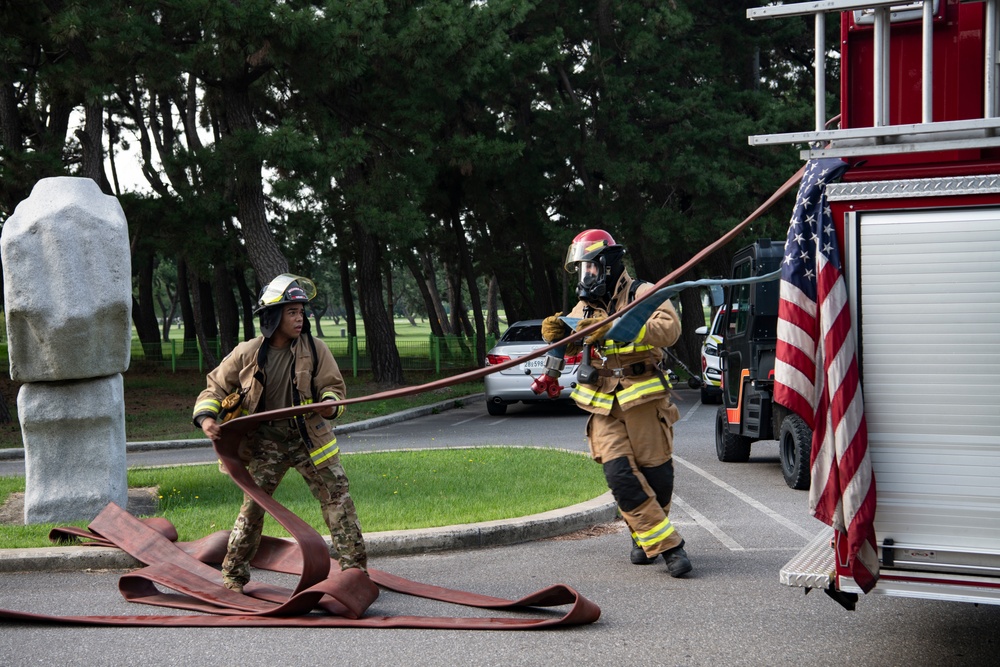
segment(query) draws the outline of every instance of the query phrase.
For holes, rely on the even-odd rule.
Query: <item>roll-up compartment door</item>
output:
[[[1000,555],[1000,211],[993,209],[952,209],[912,212],[869,212],[858,214],[859,257],[855,275],[861,333],[859,342],[869,443],[878,494],[875,532],[881,545],[887,537],[896,543],[940,549],[931,559],[951,560],[950,550]]]

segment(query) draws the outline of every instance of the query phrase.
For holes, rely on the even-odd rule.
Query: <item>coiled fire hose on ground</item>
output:
[[[147,566],[121,577],[118,587],[128,601],[203,612],[193,615],[94,616],[54,616],[0,609],[0,622],[88,625],[202,627],[210,626],[309,627],[373,627],[516,630],[588,624],[598,620],[601,609],[568,586],[556,584],[517,600],[507,600],[413,582],[375,569],[339,571],[319,533],[256,486],[237,455],[239,443],[257,422],[291,417],[315,409],[404,396],[471,381],[550,352],[586,336],[604,325],[606,320],[580,330],[525,357],[418,386],[395,389],[368,396],[276,410],[230,420],[222,426],[222,437],[214,444],[217,455],[235,483],[270,513],[294,538],[294,543],[264,536],[252,566],[300,575],[293,591],[254,581],[246,586],[244,595],[223,588],[219,571],[212,565],[222,562],[229,531],[219,531],[193,542],[179,543],[173,525],[165,518],[136,519],[112,502],[85,529],[57,528],[49,535],[54,541],[83,537],[88,545],[120,548]],[[367,618],[363,615],[378,595],[378,586],[410,595],[484,609],[511,610],[570,605],[564,616],[536,618],[473,618],[408,616]],[[804,174],[804,166],[746,219],[655,284],[654,288],[609,318],[618,319],[645,303],[659,298],[658,304],[682,287],[664,288],[738,235],[742,230],[791,190]],[[176,592],[163,594],[157,586]],[[707,283],[698,281],[683,286]]]

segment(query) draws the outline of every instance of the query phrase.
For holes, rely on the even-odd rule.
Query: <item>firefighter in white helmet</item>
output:
[[[632,534],[631,563],[651,564],[662,555],[670,575],[679,578],[693,569],[684,548],[684,541],[669,519],[674,478],[672,459],[673,425],[679,418],[678,408],[670,401],[669,384],[659,367],[663,349],[674,344],[681,334],[680,320],[668,299],[653,312],[633,341],[604,340],[613,323],[606,323],[583,341],[597,346],[601,356],[592,360],[598,374],[592,384],[579,383],[571,396],[581,408],[591,413],[585,429],[592,458],[603,466],[606,481]],[[566,271],[578,275],[577,294],[580,299],[568,316],[580,319],[575,330],[580,330],[622,309],[630,301],[654,288],[650,284],[632,279],[623,265],[624,248],[605,230],[592,229],[579,233],[570,244],[564,264]],[[557,314],[543,320],[543,338],[550,343],[564,338],[570,332]]]
[[[317,292],[313,281],[300,276],[281,274],[264,287],[254,312],[259,316],[262,335],[238,345],[207,377],[207,388],[197,397],[193,420],[211,440],[219,439],[224,399],[235,392],[242,392],[241,414],[251,414],[320,401],[346,399],[345,381],[327,345],[312,338],[304,308]],[[254,481],[268,494],[272,494],[289,468],[293,467],[302,475],[319,505],[332,538],[331,556],[338,560],[342,569],[354,567],[366,570],[367,556],[362,533],[339,454],[335,435],[328,420],[341,416],[344,406],[330,406],[327,410],[308,412],[296,418],[263,422],[241,443],[240,452]],[[229,541],[222,569],[224,586],[241,593],[251,577],[249,564],[259,545],[265,510],[246,495]]]

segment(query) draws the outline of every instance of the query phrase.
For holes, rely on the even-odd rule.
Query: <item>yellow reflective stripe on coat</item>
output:
[[[654,346],[646,345],[638,345],[632,342],[622,345],[606,345],[604,349],[606,356],[632,354],[646,352],[654,349]]]
[[[664,391],[666,389],[662,381],[658,377],[654,377],[647,380],[635,383],[627,388],[620,390],[617,395],[620,404],[624,404],[652,394]]]
[[[333,392],[328,391],[324,392],[321,398],[322,401],[328,400],[332,400],[336,401],[341,399]],[[344,413],[345,409],[345,405],[338,405],[336,409],[335,414],[329,419],[337,419]]]
[[[676,531],[668,517],[651,529],[651,530],[633,534],[636,541],[641,547],[653,546],[662,542]]]
[[[614,395],[595,391],[579,383],[572,393],[571,398],[580,403],[610,410],[613,407]]]
[[[206,399],[196,404],[193,414],[198,414],[201,412],[211,412],[215,414],[219,413],[221,409],[221,402],[215,399]]]
[[[315,466],[323,462],[335,456],[339,453],[339,447],[336,447],[336,437],[332,441],[314,450],[310,451],[311,460]]]

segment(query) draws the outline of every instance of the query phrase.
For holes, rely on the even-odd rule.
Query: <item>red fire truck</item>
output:
[[[798,16],[814,17],[816,40],[816,123],[813,131],[750,137],[753,145],[800,144],[802,158],[841,157],[851,165],[839,183],[829,185],[827,193],[840,244],[856,340],[877,497],[875,527],[882,576],[872,593],[1000,605],[1000,114],[998,55],[1000,1],[924,0],[910,3],[851,0],[828,0],[761,7],[747,11],[750,20]],[[850,609],[861,591],[843,564],[845,548],[830,530],[822,533],[780,571],[782,584],[823,590]],[[841,64],[839,128],[827,129],[824,61],[826,21],[840,19],[839,51]]]

